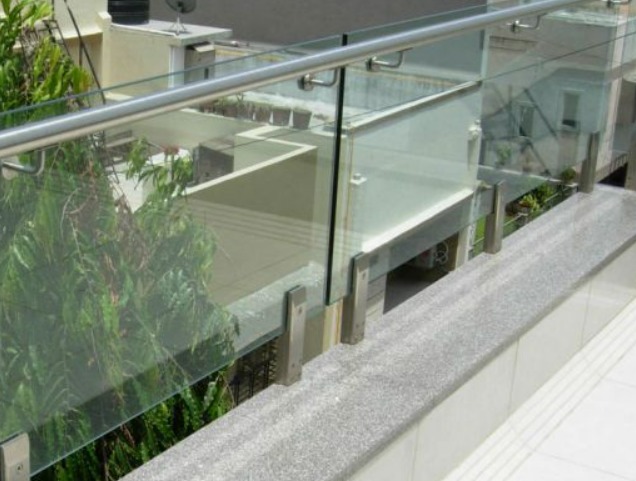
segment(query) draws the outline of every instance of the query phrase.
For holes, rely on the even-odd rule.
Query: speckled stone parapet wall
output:
[[[384,316],[380,321],[368,324],[366,340],[357,346],[338,346],[305,366],[302,381],[288,388],[274,386],[126,477],[124,481],[331,481],[347,479],[508,347],[579,286],[636,240],[636,193],[599,186],[592,195],[578,194],[505,240],[503,251],[494,256],[482,255]]]

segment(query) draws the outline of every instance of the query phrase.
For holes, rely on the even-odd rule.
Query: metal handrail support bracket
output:
[[[626,175],[625,186],[624,186],[626,190],[636,191],[636,143],[632,143],[632,144],[628,153],[627,173]]]
[[[484,252],[491,254],[497,254],[502,248],[505,219],[505,182],[499,182],[494,186],[493,207],[492,212],[486,218],[484,244]]]
[[[596,172],[597,168],[600,144],[600,132],[594,132],[589,135],[588,141],[586,158],[582,165],[579,184],[579,192],[590,194],[593,191],[596,178]]]
[[[392,69],[396,69],[400,68],[403,64],[405,58],[406,50],[398,51],[399,58],[394,62],[390,62],[381,60],[376,56],[369,58],[366,62],[366,67],[367,71],[372,72],[377,72],[384,68]]]
[[[527,24],[523,23],[518,19],[511,23],[507,24],[511,28],[511,32],[515,33],[519,32],[523,30],[538,30],[540,27],[542,18],[546,15],[545,14],[541,14],[536,17],[536,20],[534,24]]]
[[[305,287],[299,286],[287,292],[286,297],[286,329],[283,335],[278,339],[278,357],[276,382],[288,386],[293,384],[301,379],[304,350],[304,344],[306,320],[307,308],[307,293]]]
[[[27,434],[21,434],[12,438],[0,445],[0,481],[29,481],[30,477],[30,446],[29,439]]]
[[[6,157],[76,139],[81,136],[153,117],[163,113],[176,111],[197,104],[259,88],[275,83],[299,78],[304,75],[341,68],[356,62],[365,61],[370,57],[386,55],[411,48],[427,45],[517,19],[529,17],[583,3],[587,0],[543,0],[527,4],[443,22],[335,48],[256,68],[246,72],[239,72],[222,77],[189,84],[116,103],[29,123],[0,132],[0,157]]]
[[[36,176],[41,174],[44,170],[46,154],[44,150],[39,150],[36,155],[37,155],[37,165],[34,167],[22,164],[18,162],[14,162],[0,159],[0,169],[6,169],[10,171],[19,173],[24,174]]]
[[[370,275],[370,258],[369,254],[362,253],[353,258],[351,264],[351,294],[344,299],[342,319],[341,342],[347,344],[356,344],[363,340],[365,331],[366,316],[368,296],[368,291]]]
[[[335,86],[338,82],[340,77],[340,69],[333,69],[333,74],[332,79],[328,81],[316,78],[315,74],[310,73],[303,76],[298,80],[298,85],[301,90],[308,91],[312,91],[315,86],[326,87],[331,87]]]

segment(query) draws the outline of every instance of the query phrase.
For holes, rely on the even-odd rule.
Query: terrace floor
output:
[[[636,481],[636,301],[634,301],[609,325],[528,401],[498,430],[462,464],[446,477],[447,481]]]

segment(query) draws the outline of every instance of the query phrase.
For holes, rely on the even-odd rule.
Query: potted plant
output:
[[[292,112],[292,123],[293,127],[297,129],[303,130],[308,129],[312,115],[312,112],[309,110],[301,108],[294,108]]]
[[[238,100],[236,99],[226,99],[223,111],[223,115],[227,117],[231,117],[236,118],[238,115]]]
[[[546,182],[535,189],[534,194],[541,208],[547,207],[553,201],[555,196],[557,192],[556,188],[551,185],[550,183]]]
[[[517,212],[521,214],[528,215],[538,212],[541,208],[541,206],[534,194],[528,193],[521,198],[517,203]]]
[[[568,185],[574,183],[577,174],[573,167],[569,167],[560,174],[560,181],[564,184]]]
[[[255,103],[253,109],[254,107],[254,121],[268,123],[270,119],[272,110],[271,106],[269,104],[261,103]]]
[[[497,157],[496,166],[497,168],[501,168],[509,164],[512,154],[512,149],[509,145],[505,144],[497,147],[495,151]]]
[[[214,102],[208,102],[201,104],[199,107],[200,112],[206,113],[210,113],[214,112]]]
[[[288,126],[290,121],[291,111],[289,107],[280,106],[276,106],[272,108],[272,124],[276,126]]]
[[[211,103],[212,107],[212,112],[215,114],[220,115],[224,115],[225,108],[226,104],[226,99],[218,99],[216,100],[215,100]]]
[[[252,104],[244,100],[244,94],[239,94],[236,96],[237,100],[237,118],[242,119],[251,119],[253,115]]]

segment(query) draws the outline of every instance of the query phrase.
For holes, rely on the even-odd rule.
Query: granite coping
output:
[[[636,241],[636,193],[598,185],[592,194],[577,194],[505,240],[503,250],[495,255],[481,255],[368,326],[365,341],[355,346],[340,345],[305,365],[302,380],[291,387],[273,386],[127,476],[124,481],[190,480],[194,481],[334,481],[347,479],[515,341],[579,286]]]

